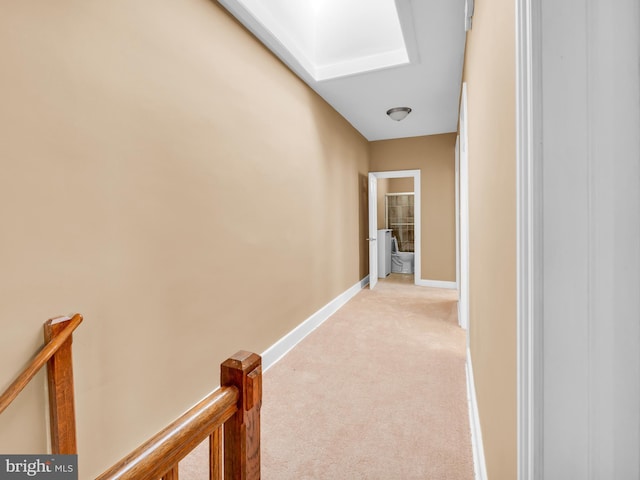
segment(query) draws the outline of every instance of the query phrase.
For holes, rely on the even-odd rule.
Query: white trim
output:
[[[456,284],[459,285],[460,279],[460,135],[457,134],[455,148],[455,176],[454,180],[455,184],[455,211],[456,233]],[[459,323],[460,325],[460,318]]]
[[[368,275],[320,309],[262,353],[262,372],[267,370],[281,359],[302,340],[325,321],[334,313],[365,287],[369,282],[369,275]],[[206,395],[203,399],[212,393],[220,389],[220,385]],[[201,399],[185,411],[188,411],[203,400]],[[47,417],[49,414],[49,408],[45,409]],[[48,443],[48,448],[50,442],[49,435],[47,435]],[[48,387],[46,378],[44,384]],[[49,425],[48,418],[46,425]]]
[[[467,349],[466,368],[467,390],[469,417],[471,436],[473,458],[475,474],[475,480],[487,480],[487,474],[480,420],[476,394],[470,349]]]
[[[472,25],[473,19],[472,19],[474,11],[474,0],[466,0],[465,3],[465,31],[468,31],[472,29]]]
[[[378,199],[378,181],[374,173],[368,173],[368,239],[367,237],[369,252],[369,277],[370,279],[369,288],[374,289],[377,283],[379,274],[378,257],[378,246],[377,239],[378,221],[377,207]]]
[[[539,44],[541,37],[539,28],[541,15],[539,3],[528,0],[516,0],[516,124],[517,166],[517,394],[517,430],[518,480],[532,480],[542,477],[542,414],[542,351],[541,322],[534,321],[535,315],[542,311],[541,306],[542,257],[540,237],[542,233],[541,191],[542,187],[540,152],[541,139],[540,102],[542,89]]]
[[[366,286],[369,282],[369,277],[368,275],[338,296],[308,318],[262,353],[262,369],[265,371],[275,364],[308,335],[328,319],[332,315]]]
[[[226,9],[257,38],[264,44],[306,83],[312,86],[324,80],[347,77],[369,72],[373,72],[404,65],[419,63],[420,58],[413,18],[413,10],[410,0],[395,0],[399,31],[402,36],[404,46],[396,50],[358,56],[342,62],[331,64],[320,64],[311,50],[300,47],[299,39],[280,20],[279,15],[274,16],[264,2],[252,2],[248,4],[242,0],[219,0],[220,4]]]
[[[376,178],[400,178],[413,177],[420,174],[420,169],[416,169],[412,170],[403,170],[387,171],[369,172],[376,176]]]
[[[438,288],[449,289],[457,289],[457,282],[430,280],[420,279],[416,281],[416,285],[426,287]]]
[[[470,323],[469,308],[470,291],[469,268],[469,157],[468,128],[467,85],[465,81],[462,86],[460,105],[459,132],[459,192],[460,260],[458,284],[459,288],[458,317],[459,325],[468,332]],[[469,344],[469,333],[467,333],[467,344]]]

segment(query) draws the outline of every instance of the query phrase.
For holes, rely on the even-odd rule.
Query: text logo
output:
[[[77,465],[77,455],[0,455],[0,480],[36,479],[47,480],[78,480]]]

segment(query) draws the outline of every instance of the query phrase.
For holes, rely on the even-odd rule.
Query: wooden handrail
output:
[[[236,387],[225,387],[212,393],[203,400],[97,478],[96,480],[134,480],[157,479],[170,470],[173,466],[210,435],[212,431],[227,421],[236,412],[239,394]]]
[[[160,476],[164,480],[178,480],[178,463],[206,438],[210,438],[209,461],[209,479],[215,480],[244,480],[260,480],[260,412],[262,397],[262,373],[260,356],[249,352],[240,351],[221,364],[220,389],[214,392],[100,476],[97,480],[157,480]],[[47,363],[52,447],[52,454],[77,454],[72,359],[72,333],[82,321],[80,313],[69,317],[59,317],[50,320],[44,324],[45,345],[24,370],[0,397],[0,413],[5,410],[43,366]]]
[[[250,352],[240,351],[221,364],[221,387],[102,474],[95,480],[155,480],[161,477],[165,480],[178,479],[178,463],[206,438],[210,437],[210,463],[209,478],[217,480],[224,476],[224,480],[260,480],[260,411],[262,395],[261,357]],[[224,454],[224,468],[222,468],[222,454]]]
[[[69,322],[62,331],[58,332],[43,348],[0,397],[0,414],[4,411],[26,386],[29,382],[38,372],[56,353],[71,336],[73,332],[82,321],[82,315],[76,314],[71,317],[60,317],[49,320],[46,324],[53,325],[63,322]]]

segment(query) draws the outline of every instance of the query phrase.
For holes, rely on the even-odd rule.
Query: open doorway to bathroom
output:
[[[390,273],[414,276],[414,258],[415,252],[414,193],[406,188],[405,181],[411,179],[399,178],[397,179],[385,179],[388,183],[387,187],[388,191],[384,195],[385,230],[389,231],[391,241],[389,249],[390,263]]]
[[[420,170],[405,170],[399,171],[373,172],[369,174],[369,229],[370,251],[370,288],[374,288],[378,279],[385,278],[390,274],[403,276],[408,283],[418,284],[420,279],[420,232]]]

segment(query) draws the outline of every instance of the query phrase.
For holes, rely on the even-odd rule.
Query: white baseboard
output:
[[[477,402],[471,355],[469,349],[467,349],[466,369],[467,385],[468,404],[473,456],[475,475],[475,480],[487,480],[487,475],[482,436],[478,407]]]
[[[276,363],[302,340],[325,321],[334,313],[369,283],[369,276],[367,276],[334,299],[320,309],[262,353],[262,370],[265,371]]]
[[[430,280],[420,279],[416,281],[416,285],[421,286],[437,288],[452,289],[457,289],[457,283],[449,281],[442,281]]]

